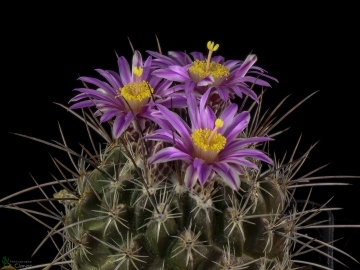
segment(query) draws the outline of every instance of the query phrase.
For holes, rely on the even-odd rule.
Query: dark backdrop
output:
[[[150,20],[137,26],[135,21],[104,14],[98,17],[84,11],[70,12],[68,8],[59,10],[48,7],[51,13],[42,13],[32,6],[33,12],[28,15],[24,6],[21,13],[14,12],[15,19],[21,26],[9,22],[5,30],[6,49],[1,52],[5,61],[3,68],[3,120],[2,131],[3,150],[0,198],[34,184],[29,173],[40,183],[52,181],[51,173],[61,178],[48,154],[66,161],[66,155],[60,151],[33,141],[15,136],[9,132],[20,133],[46,140],[61,140],[58,128],[58,121],[62,126],[69,145],[79,151],[79,142],[89,145],[83,124],[52,102],[65,104],[76,94],[71,89],[82,86],[77,79],[79,75],[96,76],[95,68],[117,70],[115,51],[131,60],[131,50],[126,37],[130,38],[135,48],[146,55],[145,50],[156,50],[155,33],[159,37],[163,51],[173,50],[200,51],[206,52],[206,41],[213,40],[221,45],[218,53],[229,59],[244,59],[251,51],[259,56],[257,64],[279,80],[279,84],[272,82],[272,88],[267,90],[264,106],[274,108],[286,95],[291,95],[276,115],[280,116],[302,99],[316,91],[321,90],[284,120],[277,130],[292,127],[284,134],[277,137],[272,149],[279,156],[293,149],[301,133],[302,137],[299,149],[299,154],[304,152],[313,144],[320,140],[319,144],[314,148],[302,171],[304,173],[327,163],[332,163],[315,175],[359,175],[359,136],[358,132],[359,118],[358,86],[359,44],[354,35],[355,27],[351,16],[338,18],[339,11],[342,15],[348,8],[341,12],[335,7],[328,13],[300,12],[298,16],[287,15],[245,18],[239,13],[237,17],[222,18],[224,26],[212,17],[202,22],[189,13],[181,14],[182,22],[175,17],[161,20],[146,14],[142,17],[160,21],[164,29],[157,30],[158,24]],[[32,260],[34,265],[49,261],[56,255],[51,243],[46,244],[33,259],[29,256],[49,230],[24,214],[16,211],[1,209],[1,239],[0,256],[6,256],[13,260]],[[345,208],[334,213],[336,224],[360,224],[359,205],[360,179],[342,179],[353,186],[314,188],[311,200],[323,203],[335,196],[328,206]],[[335,245],[356,257],[360,257],[354,247],[360,240],[360,231],[355,229],[336,229],[335,238],[344,238]],[[41,192],[37,191],[27,195],[9,200],[13,202],[42,197]],[[336,256],[354,269],[359,266],[335,251]],[[305,198],[306,192],[300,191],[297,198]],[[197,21],[186,26],[181,24],[189,20]],[[176,20],[181,26],[173,26]],[[50,224],[55,222],[42,218]]]

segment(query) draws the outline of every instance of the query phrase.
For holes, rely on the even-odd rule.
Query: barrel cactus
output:
[[[167,56],[159,52],[147,51],[149,55],[144,61],[139,51],[134,51],[131,65],[123,56],[118,57],[119,72],[96,69],[105,80],[87,77],[80,77],[84,87],[74,89],[79,93],[72,99],[69,111],[83,122],[91,140],[92,151],[84,146],[79,154],[68,147],[64,138],[62,143],[46,143],[68,153],[74,167],[70,168],[59,161],[54,160],[65,179],[54,181],[55,193],[46,197],[54,209],[63,204],[65,216],[58,216],[61,221],[47,236],[60,234],[64,243],[57,257],[45,267],[60,265],[68,269],[150,269],[177,270],[254,269],[268,270],[295,269],[306,264],[328,270],[332,268],[314,262],[297,259],[299,255],[312,251],[339,262],[320,248],[326,247],[345,253],[329,243],[303,233],[304,229],[336,227],[322,223],[308,223],[315,216],[330,209],[325,204],[315,208],[308,207],[312,187],[319,178],[311,177],[312,172],[301,177],[296,175],[313,147],[295,158],[296,146],[290,157],[278,159],[267,151],[269,145],[282,131],[273,131],[278,123],[293,110],[276,121],[273,117],[278,107],[271,112],[262,112],[261,107],[264,91],[255,92],[256,88],[265,88],[278,81],[255,64],[257,57],[251,53],[244,61],[227,60],[215,54],[220,45],[208,42],[208,56],[199,53],[170,52]],[[294,197],[295,188],[310,187],[309,195],[301,207]],[[95,132],[104,140],[97,148],[92,137]],[[240,104],[232,103],[235,97],[242,99]],[[15,204],[0,207],[17,209]]]

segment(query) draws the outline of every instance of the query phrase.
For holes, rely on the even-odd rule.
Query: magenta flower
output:
[[[153,60],[153,66],[160,69],[154,71],[153,74],[159,77],[169,80],[182,83],[179,87],[184,89],[188,94],[194,90],[203,95],[209,89],[214,93],[218,94],[221,99],[226,102],[237,95],[242,98],[243,94],[248,95],[253,99],[258,101],[256,94],[250,89],[250,85],[254,84],[267,87],[271,87],[269,83],[257,77],[265,77],[277,81],[276,79],[265,74],[266,71],[253,65],[257,60],[256,55],[251,54],[243,61],[229,60],[225,62],[223,57],[219,56],[212,57],[212,53],[218,49],[219,45],[209,41],[208,46],[209,52],[207,60],[201,52],[191,52],[194,62],[187,54],[180,52],[169,52],[169,57],[150,51],[148,53],[157,58]]]
[[[135,51],[133,58],[131,70],[128,63],[124,57],[118,57],[119,74],[113,71],[108,71],[97,69],[96,71],[108,81],[104,82],[94,78],[86,77],[80,77],[79,80],[95,85],[98,89],[78,88],[74,90],[82,92],[70,101],[77,102],[69,108],[74,109],[94,106],[98,109],[95,115],[101,115],[100,122],[105,122],[115,117],[113,124],[113,136],[117,138],[128,128],[136,116],[142,126],[146,117],[151,114],[151,106],[160,103],[167,107],[171,106],[175,108],[186,106],[186,100],[185,96],[181,94],[173,93],[169,89],[172,82],[150,75],[153,70],[151,66],[152,60],[150,55],[143,64],[140,52]],[[150,101],[153,95],[155,101]]]
[[[243,167],[247,167],[258,169],[256,165],[246,158],[255,158],[266,162],[272,164],[272,160],[259,150],[246,148],[251,144],[267,141],[272,139],[264,137],[240,138],[238,136],[248,125],[250,117],[248,112],[237,113],[238,108],[236,104],[232,104],[226,108],[217,119],[213,111],[205,104],[210,92],[209,89],[201,98],[199,106],[195,97],[190,93],[188,100],[188,111],[191,124],[190,128],[183,119],[162,105],[157,106],[159,111],[154,119],[161,128],[152,135],[145,137],[145,139],[165,141],[171,143],[175,140],[175,145],[161,150],[149,159],[150,164],[166,162],[177,160],[182,160],[184,165],[185,173],[184,183],[188,188],[192,188],[198,179],[202,185],[207,181],[211,180],[216,173],[223,179],[225,183],[235,190],[239,190],[240,182],[239,175],[245,174]]]

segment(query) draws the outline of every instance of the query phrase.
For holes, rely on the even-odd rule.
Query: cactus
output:
[[[6,258],[6,256],[3,256],[2,260],[3,266],[7,265],[9,262],[9,258]]]
[[[149,56],[144,62],[139,51],[134,51],[131,68],[124,57],[118,57],[119,74],[112,71],[96,70],[106,81],[81,76],[84,87],[75,89],[79,94],[71,100],[70,112],[84,123],[91,142],[92,151],[82,145],[82,152],[78,153],[69,148],[61,130],[63,143],[51,143],[24,135],[16,134],[52,146],[69,154],[73,169],[54,158],[53,160],[64,179],[52,181],[56,192],[44,198],[56,209],[62,204],[65,211],[63,217],[48,209],[43,215],[55,216],[61,222],[50,231],[48,237],[59,234],[64,244],[57,256],[48,266],[67,264],[71,269],[195,269],[199,270],[232,269],[296,269],[300,266],[311,265],[330,270],[332,268],[296,258],[302,254],[313,251],[340,263],[337,259],[322,251],[321,247],[327,247],[345,254],[333,245],[305,234],[302,230],[325,228],[329,225],[308,223],[311,219],[325,211],[336,210],[324,204],[315,209],[309,207],[312,186],[347,185],[343,183],[317,183],[313,181],[332,177],[310,177],[316,170],[300,177],[297,173],[313,147],[295,159],[299,141],[290,157],[278,159],[266,152],[270,143],[283,131],[273,131],[280,121],[311,96],[305,98],[279,120],[275,120],[274,115],[278,107],[269,113],[262,113],[263,90],[258,95],[252,90],[257,87],[270,87],[269,81],[277,80],[255,65],[257,57],[251,54],[243,61],[225,61],[221,56],[213,56],[220,46],[210,41],[207,45],[209,52],[207,57],[200,53],[192,53],[193,59],[185,53],[173,52],[168,56],[149,51]],[[295,189],[310,187],[306,201],[300,207],[294,197]],[[93,134],[99,135],[103,141],[100,148],[95,146]],[[230,102],[236,97],[243,99],[240,106]],[[20,210],[15,204],[0,207]],[[88,107],[96,107],[94,111],[78,110]],[[20,208],[30,215],[40,213]],[[338,176],[338,178],[360,178],[357,176]],[[330,225],[335,228],[343,225]],[[345,255],[356,261],[351,255]]]

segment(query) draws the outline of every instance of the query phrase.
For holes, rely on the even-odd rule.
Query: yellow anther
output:
[[[211,62],[210,61],[209,66],[206,70],[208,62],[205,60],[196,60],[192,63],[194,64],[189,68],[190,76],[192,76],[192,79],[197,82],[201,80],[207,76],[211,74],[215,80],[220,80],[224,79],[229,76],[230,70],[230,69],[221,64],[215,62]]]
[[[133,67],[133,73],[138,77],[140,77],[141,76],[143,72],[143,68],[141,67]]]
[[[191,136],[195,145],[200,149],[205,152],[209,151],[213,151],[217,153],[225,147],[226,142],[226,138],[222,135],[217,133],[216,131],[214,132],[209,129],[196,129]]]
[[[126,106],[128,106],[129,105],[134,112],[141,112],[143,106],[147,104],[151,95],[154,91],[154,90],[146,81],[142,81],[140,82],[132,82],[119,89],[115,92],[118,94],[114,97],[117,98],[122,97],[127,100],[127,102]],[[131,109],[127,107],[128,111]]]
[[[221,128],[223,126],[224,122],[223,120],[219,119],[218,118],[215,122],[215,126],[218,128]]]
[[[126,100],[131,101],[137,101],[139,102],[146,98],[149,98],[154,91],[154,90],[146,81],[142,81],[139,83],[134,83],[134,82],[127,84],[123,87],[117,91],[118,95],[114,97],[118,97],[123,96]]]
[[[216,44],[214,47],[214,42],[209,41],[207,44],[207,48],[211,51],[215,51],[219,48],[219,44]]]

